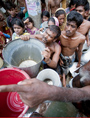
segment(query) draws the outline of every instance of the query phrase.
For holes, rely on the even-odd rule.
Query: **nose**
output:
[[[15,29],[16,33],[18,30],[16,27]]]
[[[71,30],[71,26],[69,26],[67,28],[69,32]]]
[[[64,23],[64,19],[61,19],[61,22]]]

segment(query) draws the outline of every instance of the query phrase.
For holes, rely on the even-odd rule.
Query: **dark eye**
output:
[[[74,28],[76,27],[72,25],[72,28]]]

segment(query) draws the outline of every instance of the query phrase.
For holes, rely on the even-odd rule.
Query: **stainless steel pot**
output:
[[[43,61],[43,56],[41,54],[42,51],[44,50],[45,46],[42,42],[36,39],[31,39],[27,41],[24,41],[20,39],[15,39],[17,40],[14,40],[7,44],[5,48],[3,50],[2,54],[5,61],[9,66],[18,68],[23,70],[31,76],[29,77],[36,77],[39,71],[39,68],[41,64],[42,59]],[[19,67],[19,64],[23,61],[28,60],[30,59],[36,62],[37,64],[33,66],[27,67]]]

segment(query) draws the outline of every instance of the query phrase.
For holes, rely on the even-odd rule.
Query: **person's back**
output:
[[[51,15],[53,16],[54,15],[56,10],[60,7],[60,4],[62,0],[49,0],[48,3],[48,11],[50,12],[51,9]]]

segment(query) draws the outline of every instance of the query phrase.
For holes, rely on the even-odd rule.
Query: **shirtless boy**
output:
[[[57,26],[53,25],[51,26],[41,35],[42,34],[30,35],[28,37],[28,34],[25,38],[25,35],[20,37],[22,40],[27,40],[31,38],[35,38],[40,40],[44,42],[46,46],[45,50],[42,52],[42,56],[43,55],[45,59],[44,60],[48,66],[55,69],[57,66],[59,60],[59,56],[61,52],[61,48],[59,44],[55,42],[60,35],[61,33],[60,28]]]
[[[88,34],[90,27],[90,22],[84,19],[83,21],[83,22],[80,26],[77,31],[86,36],[87,44],[88,47],[90,44]],[[87,0],[78,0],[77,4],[76,5],[76,11],[80,13],[83,17],[84,18],[85,14],[85,5],[87,4]]]
[[[60,2],[61,4],[62,0],[48,0],[48,8],[49,14],[51,9],[51,15],[53,16],[54,15],[56,10],[60,7]]]

